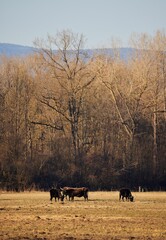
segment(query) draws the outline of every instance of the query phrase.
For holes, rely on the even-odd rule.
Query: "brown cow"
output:
[[[75,197],[83,197],[85,198],[83,199],[88,201],[88,188],[84,187],[78,188],[69,187],[65,187],[61,189],[63,193],[63,195],[67,197],[68,195],[69,197],[69,201],[72,200],[73,202],[74,198]]]

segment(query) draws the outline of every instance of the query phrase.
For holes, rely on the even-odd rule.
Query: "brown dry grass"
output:
[[[83,198],[76,198],[74,202],[65,201],[63,205],[61,202],[49,202],[49,192],[27,192],[25,193],[0,193],[0,239],[44,239],[67,240],[82,239],[87,240],[91,239],[96,240],[103,239],[107,240],[112,239],[117,240],[130,239],[130,240],[137,239],[155,239],[162,240],[166,239],[166,192],[160,192],[132,193],[135,197],[135,202],[118,202],[118,192],[89,192],[89,202],[84,202]]]

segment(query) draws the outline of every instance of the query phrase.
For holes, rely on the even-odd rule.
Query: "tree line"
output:
[[[143,34],[136,36],[132,39],[133,52],[125,61],[119,58],[118,48],[114,48],[114,54],[110,56],[101,53],[90,56],[83,50],[85,41],[83,35],[79,35],[69,31],[61,31],[54,37],[48,36],[47,40],[36,40],[35,44],[37,51],[32,55],[22,59],[1,57],[0,62],[0,149],[0,188],[6,190],[22,191],[34,189],[47,190],[53,186],[86,186],[93,190],[107,190],[116,189],[123,186],[128,186],[133,189],[142,186],[146,189],[166,189],[166,150],[166,57],[165,53],[166,39],[165,32],[157,31],[154,36]]]

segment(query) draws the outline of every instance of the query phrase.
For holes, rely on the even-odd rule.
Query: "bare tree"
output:
[[[45,68],[45,76],[47,76],[46,84],[40,97],[40,101],[51,113],[54,119],[56,119],[56,123],[52,124],[47,120],[41,123],[60,130],[65,134],[72,137],[74,159],[76,160],[80,154],[81,145],[83,141],[81,139],[81,127],[82,127],[81,123],[83,115],[83,107],[86,100],[86,95],[88,90],[94,81],[95,79],[95,75],[91,73],[90,66],[90,59],[87,59],[86,55],[82,48],[83,48],[84,39],[82,35],[73,34],[72,32],[68,31],[64,31],[57,34],[55,38],[48,36],[48,45],[43,46],[42,42],[38,41],[36,43],[39,48],[39,64]],[[56,48],[53,51],[53,45]],[[70,131],[68,130],[70,125]]]
[[[29,115],[30,111],[31,99],[33,92],[33,84],[31,81],[24,63],[17,60],[10,60],[6,59],[1,66],[1,78],[3,98],[3,111],[4,109],[3,117],[4,121],[3,122],[4,125],[3,140],[4,147],[2,151],[4,152],[4,174],[9,174],[11,166],[13,167],[13,171],[10,176],[10,177],[14,176],[14,180],[11,180],[11,184],[15,180],[15,186],[19,188],[22,183],[23,188],[27,181],[25,171],[28,163],[30,150],[29,141],[29,130],[30,126],[29,121]]]

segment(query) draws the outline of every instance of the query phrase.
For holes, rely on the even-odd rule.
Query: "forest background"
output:
[[[35,40],[35,46],[37,51],[25,58],[18,58],[1,56],[0,63],[0,177],[0,188],[6,190],[22,191],[34,189],[39,190],[47,190],[53,186],[86,186],[93,190],[113,190],[126,185],[136,191],[140,185],[146,190],[166,190],[166,99],[166,57],[165,53],[166,39],[165,32],[158,30],[153,37],[146,34],[132,36],[131,41],[132,52],[125,60],[120,58],[119,49],[114,42],[113,54],[109,56],[101,52],[94,54],[90,56],[84,49],[84,35],[75,34],[71,31],[66,30],[57,33],[56,37],[48,36],[47,40]]]

